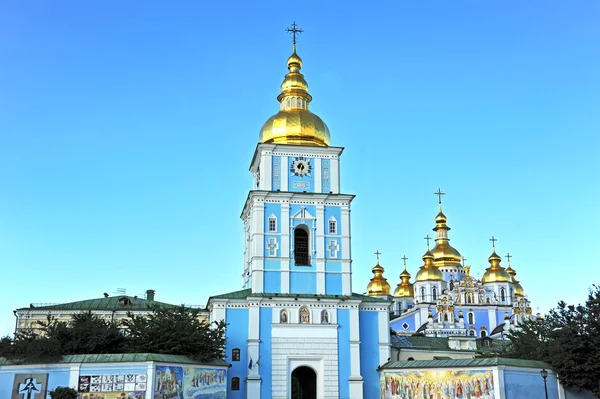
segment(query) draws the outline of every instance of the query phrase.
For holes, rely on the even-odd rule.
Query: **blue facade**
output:
[[[248,357],[247,348],[249,314],[248,309],[226,309],[226,321],[231,325],[226,331],[227,338],[226,347],[226,360],[231,363],[232,367],[228,370],[228,382],[227,386],[231,388],[231,380],[234,376],[239,378],[243,382],[247,374],[247,369],[249,361]],[[240,382],[240,391],[229,391],[228,399],[239,399],[246,398],[246,385]],[[240,361],[232,361],[232,353],[233,349],[240,349]]]
[[[272,187],[274,191],[278,190],[287,191],[287,187],[281,187],[281,173],[287,173],[286,169],[284,164],[282,169],[281,161],[281,157],[277,156],[273,156],[272,161],[273,168],[272,171]]]
[[[277,293],[281,292],[281,272],[277,271],[265,271],[264,276],[264,292],[271,293]]]
[[[350,399],[349,380],[351,374],[350,365],[350,311],[346,309],[340,309],[337,311],[338,325],[339,325],[338,332],[338,362],[339,384],[339,399]]]
[[[542,398],[545,396],[544,383],[538,370],[508,369],[504,371],[504,385],[506,398]],[[558,398],[558,385],[555,373],[549,373],[547,380],[548,398]]]
[[[259,334],[260,339],[259,360],[260,364],[259,364],[262,381],[261,388],[261,397],[266,399],[271,398],[272,378],[272,368],[271,351],[272,345],[271,328],[272,314],[273,310],[270,308],[260,308],[259,313],[260,317]]]
[[[363,385],[363,394],[365,399],[370,398],[375,398],[380,397],[380,392],[379,373],[377,369],[380,365],[379,361],[378,334],[378,312],[370,311],[359,311],[360,339],[360,360],[361,374],[364,380]]]
[[[330,192],[331,188],[331,177],[330,160],[324,158],[321,162],[321,166],[322,188],[322,193],[326,193]]]
[[[342,288],[342,275],[338,274],[326,273],[325,278],[325,288],[326,294],[333,295],[341,295],[343,291]]]
[[[289,173],[289,178],[288,185],[289,183],[288,191],[293,192],[315,192],[314,175],[314,159],[307,157],[288,157],[288,169],[285,173]],[[298,176],[294,175],[291,171],[296,158],[304,160],[309,162],[312,168],[309,175]]]
[[[70,386],[70,368],[67,366],[51,366],[46,368],[34,367],[20,368],[9,366],[0,367],[0,398],[11,398],[13,385],[16,374],[48,374],[48,378],[46,390],[50,391],[60,386]]]
[[[316,294],[317,290],[316,281],[316,273],[312,272],[290,272],[290,292],[295,293],[305,293]]]

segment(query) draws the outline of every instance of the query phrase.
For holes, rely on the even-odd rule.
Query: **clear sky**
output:
[[[501,257],[510,251],[517,274],[536,311],[544,312],[559,301],[582,302],[591,283],[600,283],[598,244],[600,182],[600,2],[595,0],[465,1],[176,1],[72,1],[36,2],[1,0],[0,9],[0,336],[14,329],[13,310],[34,303],[58,303],[94,298],[126,288],[129,295],[142,295],[147,288],[156,289],[156,299],[171,303],[204,304],[210,295],[241,289],[243,231],[239,216],[253,178],[248,169],[262,124],[278,110],[277,97],[292,43],[284,29],[294,20],[304,29],[297,46],[313,99],[311,110],[321,116],[331,130],[332,144],[346,148],[342,158],[342,192],[356,194],[352,215],[353,291],[364,293],[378,249],[389,282],[396,287],[404,254],[413,277],[422,262],[426,233],[431,235],[438,206],[433,191],[442,188],[452,244],[465,256],[474,276],[485,272],[494,234]]]

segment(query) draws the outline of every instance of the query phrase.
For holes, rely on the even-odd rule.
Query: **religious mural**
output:
[[[79,375],[78,388],[81,399],[144,399],[147,386],[147,374],[113,374],[91,375]]]
[[[380,381],[381,399],[495,399],[493,375],[491,370],[450,370],[446,371],[403,371],[382,373]]]
[[[227,377],[225,369],[218,369],[187,367],[157,366],[156,369],[154,387],[154,399],[225,399],[227,391]]]
[[[42,399],[46,397],[48,374],[16,374],[14,378],[12,394],[10,399]]]

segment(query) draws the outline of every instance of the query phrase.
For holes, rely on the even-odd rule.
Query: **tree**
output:
[[[50,392],[49,393],[51,399],[77,399],[78,397],[78,393],[75,389],[68,387],[57,387],[56,389]]]
[[[565,387],[591,391],[600,399],[600,385],[598,379],[600,375],[600,286],[594,285],[590,292],[584,305],[568,305],[563,301],[559,302],[557,307],[551,310],[547,316],[533,320],[529,320],[520,324],[518,329],[511,330],[507,335],[511,342],[509,350],[498,355],[527,359],[543,360],[552,366],[557,373],[561,382]]]
[[[3,337],[0,341],[0,357],[4,357],[10,360],[16,364],[25,363],[39,363],[54,362],[58,360],[62,357],[62,349],[60,344],[56,339],[52,339],[45,336],[41,336],[35,333],[31,330],[26,330],[21,332],[16,333],[14,338],[8,337]]]
[[[188,308],[182,306],[177,308],[166,308],[157,306],[152,308],[152,313],[140,316],[129,313],[129,319],[124,321],[124,325],[127,329],[127,351],[141,353],[145,352],[154,353],[185,355],[200,361],[224,358],[225,336],[226,323],[222,322],[208,323],[199,319],[200,311],[196,309]]]

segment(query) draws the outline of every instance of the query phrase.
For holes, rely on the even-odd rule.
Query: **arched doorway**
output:
[[[292,373],[291,390],[292,392],[291,399],[317,399],[317,384],[315,371],[309,367],[302,366],[295,369]]]

